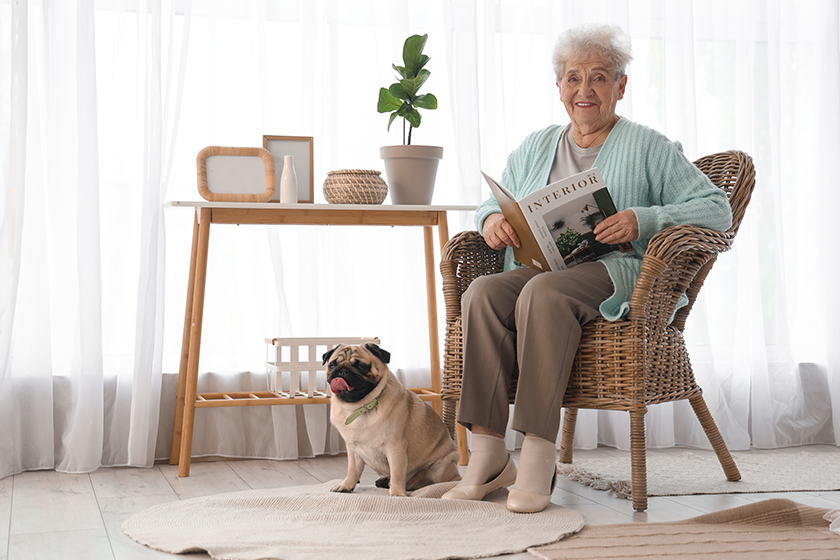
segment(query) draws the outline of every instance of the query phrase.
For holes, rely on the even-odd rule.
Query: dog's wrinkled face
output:
[[[325,353],[322,358],[324,363],[327,367],[327,381],[331,390],[341,400],[347,402],[355,402],[363,398],[373,390],[387,370],[383,365],[389,362],[390,354],[375,344],[369,343],[362,346],[355,346],[341,345]]]

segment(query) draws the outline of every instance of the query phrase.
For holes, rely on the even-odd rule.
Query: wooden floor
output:
[[[171,501],[244,490],[315,484],[345,477],[346,457],[339,456],[288,461],[238,460],[194,461],[189,478],[178,478],[177,467],[162,464],[150,469],[122,468],[103,468],[91,474],[71,475],[51,471],[29,472],[0,480],[0,560],[119,560],[165,558],[209,558],[207,554],[173,555],[159,553],[141,546],[122,534],[120,525],[129,517],[154,505]],[[589,525],[633,522],[674,521],[773,497],[781,496],[815,507],[840,508],[840,492],[710,495],[650,498],[647,513],[634,512],[629,501],[561,479],[551,501],[581,512]],[[807,446],[795,451],[838,452],[834,446]],[[576,451],[577,457],[597,453],[622,453],[611,449],[601,449],[594,451]],[[524,553],[502,557],[511,560],[533,560],[533,556]],[[368,470],[363,476],[362,484],[373,484],[377,476]],[[656,450],[648,453],[681,453],[684,449]]]

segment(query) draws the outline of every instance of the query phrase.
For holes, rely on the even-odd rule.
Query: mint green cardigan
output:
[[[627,314],[633,289],[640,274],[643,255],[652,236],[668,226],[687,224],[723,231],[731,227],[731,209],[725,194],[685,157],[680,143],[668,140],[664,135],[622,117],[610,133],[593,166],[600,169],[618,210],[631,209],[637,217],[640,232],[638,240],[631,242],[635,252],[609,254],[602,259],[614,286],[614,293],[601,304],[600,311],[607,320],[616,320]],[[519,147],[509,155],[501,181],[518,199],[546,185],[559,141],[567,127],[553,125],[529,135]],[[482,232],[484,221],[490,214],[500,212],[497,201],[492,196],[477,208],[475,218],[477,229]],[[512,248],[508,247],[506,253],[505,270],[521,267],[513,258]],[[680,307],[688,301],[683,295]]]

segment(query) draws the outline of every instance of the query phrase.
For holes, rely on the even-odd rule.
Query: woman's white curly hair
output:
[[[615,72],[617,78],[626,74],[626,69],[632,58],[631,39],[620,27],[603,24],[584,24],[565,31],[559,36],[555,45],[552,58],[553,68],[558,81],[562,78],[566,63],[571,59],[587,55],[597,55],[604,59]]]

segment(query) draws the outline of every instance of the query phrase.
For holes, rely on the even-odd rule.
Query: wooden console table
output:
[[[190,207],[195,211],[189,278],[170,458],[170,464],[179,464],[178,476],[189,477],[195,412],[195,408],[290,404],[305,404],[303,399],[280,399],[269,393],[259,392],[198,395],[197,386],[210,229],[211,224],[306,225],[347,225],[422,226],[424,230],[426,285],[432,387],[430,393],[435,395],[435,408],[440,413],[441,366],[435,282],[436,272],[434,255],[433,228],[437,226],[440,249],[449,239],[446,211],[474,211],[474,206],[353,205],[315,204],[241,203],[225,203],[201,201],[175,201],[166,203],[166,207]]]

